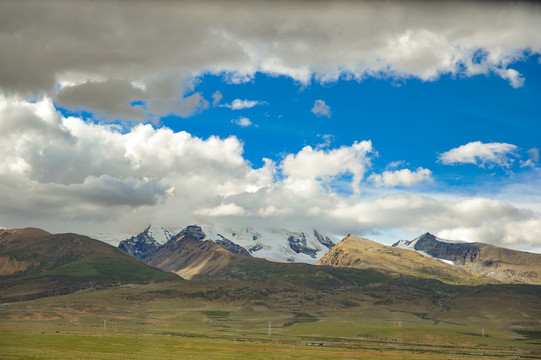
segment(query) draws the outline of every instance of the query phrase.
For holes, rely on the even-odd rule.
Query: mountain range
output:
[[[334,239],[316,230],[300,232],[242,229],[236,232],[219,230],[206,226],[191,225],[174,234],[171,229],[149,227],[140,234],[124,241],[116,248],[103,242],[77,234],[51,234],[43,230],[34,228],[0,230],[0,298],[7,301],[62,294],[89,288],[111,287],[125,284],[188,279],[225,279],[255,282],[275,281],[314,288],[357,287],[369,282],[390,281],[385,279],[404,279],[424,288],[439,288],[437,284],[462,285],[473,285],[507,283],[522,284],[541,284],[541,255],[502,248],[486,244],[444,240],[427,233],[413,240],[401,240],[389,246],[351,235],[336,244]],[[260,255],[271,254],[268,259]]]
[[[210,240],[237,254],[256,257],[274,261],[299,262],[315,264],[323,255],[340,240],[328,233],[313,229],[309,229],[298,231],[292,231],[280,229],[250,228],[239,228],[215,227],[207,225],[192,225],[185,228],[165,227],[157,227],[149,226],[139,234],[119,243],[119,248],[136,257],[143,260],[170,240],[181,235],[190,235],[199,240]]]
[[[534,278],[507,278],[502,281],[460,265],[465,256],[464,264],[493,256],[492,262],[511,264],[515,261],[525,261],[522,266],[536,269],[540,254],[486,250],[474,251],[469,247],[449,248],[434,255],[450,257],[452,252],[454,260],[440,260],[428,254],[430,233],[410,242],[403,241],[392,248],[351,234],[331,248],[314,264],[301,262],[273,261],[258,257],[237,243],[219,238],[215,241],[209,240],[202,226],[194,225],[181,229],[161,245],[152,235],[155,229],[146,228],[143,235],[131,238],[131,250],[156,242],[160,245],[144,257],[144,262],[112,245],[77,234],[52,234],[36,228],[0,230],[0,305],[2,322],[16,325],[15,330],[41,324],[46,331],[57,330],[51,336],[83,329],[86,342],[89,330],[100,337],[112,327],[115,345],[123,341],[118,336],[125,330],[136,342],[151,328],[152,341],[168,333],[168,344],[184,336],[191,345],[198,330],[204,337],[204,344],[234,333],[234,339],[245,338],[247,331],[253,331],[258,338],[263,338],[270,315],[274,329],[286,334],[304,329],[300,342],[320,336],[354,339],[353,345],[365,344],[380,351],[382,344],[396,347],[402,357],[405,341],[414,342],[416,354],[434,345],[434,332],[442,338],[450,357],[456,357],[457,346],[478,340],[485,352],[487,342],[498,346],[493,354],[502,357],[501,338],[532,342],[524,351],[513,344],[508,357],[538,358],[539,322],[541,311],[541,285],[524,284]],[[431,246],[435,248],[461,243],[433,238]],[[472,351],[468,349],[462,357],[469,358]],[[307,321],[321,332],[314,333]],[[351,329],[348,333],[341,333],[342,328]],[[18,332],[12,340],[19,343]],[[281,347],[285,338],[280,335]]]
[[[496,282],[535,284],[541,284],[541,255],[502,248],[486,244],[444,240],[427,233],[411,241],[401,240],[390,246],[357,237],[351,234],[335,245],[336,239],[317,230],[303,232],[245,229],[238,231],[212,228],[206,225],[191,225],[179,231],[177,235],[171,236],[173,230],[163,228],[159,231],[150,227],[140,234],[120,243],[119,247],[136,256],[145,254],[142,260],[165,271],[170,271],[186,278],[211,278],[219,275],[231,277],[227,270],[232,264],[247,263],[249,258],[262,258],[272,261],[309,263],[342,268],[371,269],[385,273],[435,279],[452,284],[472,284]],[[158,240],[169,239],[162,245]]]

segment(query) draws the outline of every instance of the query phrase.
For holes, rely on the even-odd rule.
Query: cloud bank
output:
[[[41,2],[7,0],[0,3],[0,48],[7,49],[0,59],[0,91],[9,96],[16,94],[38,98],[45,95],[54,98],[57,103],[69,109],[91,111],[102,121],[158,119],[165,115],[189,116],[209,106],[209,101],[193,90],[194,77],[208,73],[222,74],[233,83],[251,80],[256,72],[290,77],[304,84],[314,81],[331,82],[341,78],[362,80],[368,77],[403,79],[411,78],[432,81],[445,74],[468,76],[495,74],[518,88],[527,80],[512,66],[514,62],[528,55],[541,53],[541,6],[534,2],[442,2],[410,1],[406,2],[350,1],[316,2],[307,7],[304,1],[280,2],[280,6],[267,2],[231,1],[205,1],[203,5],[193,1],[162,1],[144,2],[102,1],[95,2],[54,0]]]
[[[265,158],[263,167],[254,168],[243,154],[243,142],[234,136],[201,138],[159,126],[161,116],[189,117],[212,106],[223,106],[223,96],[219,91],[207,96],[194,90],[200,76],[217,73],[232,84],[251,81],[257,72],[292,78],[304,87],[315,81],[328,84],[341,79],[362,81],[368,78],[433,81],[448,74],[453,77],[497,76],[516,89],[528,82],[513,63],[541,52],[541,6],[534,2],[409,2],[353,1],[314,2],[307,6],[305,1],[272,2],[226,1],[132,1],[4,1],[0,2],[0,176],[0,225],[9,227],[35,225],[54,231],[115,231],[135,233],[150,222],[169,224],[196,222],[263,223],[295,228],[302,224],[318,224],[330,231],[368,234],[398,228],[413,232],[428,230],[452,238],[540,246],[539,214],[506,201],[477,197],[473,199],[428,194],[397,193],[396,188],[429,183],[433,175],[428,168],[407,169],[399,162],[382,173],[371,170],[378,146],[365,138],[346,146],[332,148],[328,136],[322,145],[284,154],[278,163]],[[512,168],[517,147],[513,144],[472,142],[440,154],[439,161],[444,165],[473,164],[483,167]],[[89,112],[93,121],[59,115],[58,108]],[[237,111],[261,104],[256,100],[238,99],[226,105]],[[331,108],[322,100],[316,101],[312,110],[316,115],[331,117]],[[534,147],[521,166],[537,169],[538,150]],[[517,186],[513,189],[527,199],[539,191]],[[252,125],[247,117],[233,119],[240,127]],[[365,199],[364,193],[375,188],[381,196]]]
[[[134,233],[150,222],[164,225],[198,223],[259,224],[296,228],[315,224],[338,233],[346,231],[367,234],[398,228],[413,232],[429,230],[448,237],[457,236],[466,240],[485,240],[493,243],[510,245],[539,246],[539,238],[534,230],[541,218],[534,211],[517,207],[504,201],[481,198],[448,200],[426,195],[388,192],[377,198],[362,198],[363,189],[378,187],[410,186],[430,179],[431,171],[425,168],[392,170],[379,174],[372,172],[372,163],[377,153],[370,140],[358,141],[349,146],[312,148],[308,145],[295,153],[287,154],[278,164],[266,158],[261,168],[254,168],[243,156],[243,143],[235,137],[201,139],[184,132],[174,132],[168,128],[139,124],[122,133],[117,125],[93,124],[76,117],[64,117],[56,111],[51,99],[45,98],[37,102],[0,98],[0,192],[2,199],[0,218],[3,226],[14,227],[32,224],[53,231],[111,232]],[[335,186],[336,181],[346,183],[347,192]]]

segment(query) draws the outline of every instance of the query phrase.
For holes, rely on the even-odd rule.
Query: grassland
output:
[[[337,289],[321,290],[280,283],[253,283],[219,280],[158,283],[124,286],[115,289],[85,290],[66,295],[21,302],[5,303],[0,306],[0,358],[18,359],[33,358],[62,359],[167,359],[171,358],[194,359],[251,359],[255,358],[328,359],[348,357],[372,359],[393,358],[420,359],[476,359],[541,358],[541,300],[538,287],[502,286],[495,285],[469,288],[437,297],[419,290],[396,293],[378,285]]]

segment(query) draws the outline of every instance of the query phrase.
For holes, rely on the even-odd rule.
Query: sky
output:
[[[412,239],[427,231],[448,239],[479,241],[521,250],[541,252],[541,36],[541,5],[535,2],[321,1],[53,1],[8,1],[0,2],[0,224],[7,228],[37,226],[52,232],[75,232],[85,234],[137,234],[147,226],[183,226],[196,223],[281,228],[293,230],[315,228],[342,236],[351,233],[388,244],[400,239]]]

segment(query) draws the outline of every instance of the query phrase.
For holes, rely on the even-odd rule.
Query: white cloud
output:
[[[316,116],[320,117],[324,116],[330,118],[331,114],[331,110],[329,106],[322,100],[316,100],[312,109],[311,108],[311,112],[315,114]]]
[[[432,174],[431,170],[419,167],[413,172],[408,169],[404,169],[393,171],[385,171],[381,174],[373,174],[369,176],[369,180],[373,182],[376,187],[386,187],[407,186],[411,186],[419,182],[431,180],[431,176]]]
[[[221,101],[223,98],[223,96],[221,92],[219,91],[215,91],[217,92],[213,93],[212,98],[213,99],[212,106],[214,107],[218,106]]]
[[[327,215],[337,222],[343,222],[349,220],[357,222],[358,226],[367,230],[381,228],[400,228],[414,232],[429,231],[436,232],[446,228],[471,227],[490,224],[496,221],[504,223],[514,221],[523,221],[535,217],[535,213],[530,210],[516,208],[508,203],[484,198],[475,198],[463,200],[443,201],[430,197],[411,194],[391,194],[383,197],[354,204],[343,203],[328,211]]]
[[[278,5],[268,2],[242,2],[243,12],[225,2],[193,3],[162,1],[128,3],[108,1],[94,2],[52,0],[37,3],[9,1],[0,2],[0,48],[5,49],[0,60],[0,91],[25,97],[58,96],[57,101],[70,108],[83,108],[97,113],[105,120],[140,120],[145,116],[168,114],[187,116],[208,106],[200,94],[193,92],[193,78],[203,74],[219,74],[233,83],[251,81],[257,72],[287,76],[307,85],[312,80],[327,82],[343,77],[360,80],[368,77],[399,78],[415,77],[427,81],[435,80],[443,74],[470,76],[481,74],[495,74],[516,87],[522,86],[525,78],[510,66],[525,54],[541,54],[541,10],[535,3],[479,2],[440,2],[428,5],[424,2],[322,2],[306,7],[302,1],[288,1]],[[133,106],[133,101],[143,101],[144,106]]]
[[[509,69],[502,68],[494,71],[504,79],[508,80],[510,84],[513,88],[518,88],[523,86],[525,78],[517,71],[513,69]]]
[[[524,199],[524,208],[508,202],[481,197],[465,199],[439,194],[428,196],[409,194],[396,194],[395,190],[377,189],[376,197],[362,198],[358,195],[364,187],[373,186],[364,178],[376,153],[370,141],[355,142],[350,146],[318,148],[306,147],[296,153],[286,154],[279,164],[265,158],[263,167],[255,168],[243,157],[243,144],[236,137],[200,139],[186,132],[140,124],[124,130],[112,125],[92,124],[75,117],[65,118],[56,111],[49,97],[34,103],[0,96],[0,222],[4,227],[37,226],[55,232],[73,231],[93,234],[98,227],[101,232],[131,233],[149,223],[178,226],[193,223],[225,222],[240,225],[258,224],[295,229],[306,226],[315,226],[337,233],[352,232],[363,235],[399,230],[417,233],[428,231],[453,237],[470,232],[467,239],[525,248],[541,247],[539,232],[539,212],[534,211],[538,195],[538,169],[533,169],[536,182],[525,179],[526,186],[516,186],[501,194],[501,198]],[[410,174],[401,170],[390,172],[390,180],[380,179],[384,183],[408,183],[407,177],[427,174],[427,170],[421,168]],[[337,180],[353,188],[354,196],[338,191],[333,186]]]
[[[386,167],[386,168],[391,169],[405,166],[406,164],[407,163],[403,160],[399,160],[401,161],[396,161],[388,163]]]
[[[232,203],[225,204],[220,204],[219,206],[212,208],[208,208],[196,210],[193,212],[197,215],[201,215],[213,217],[236,216],[240,216],[247,215],[246,210],[236,204]]]
[[[539,160],[539,149],[534,147],[527,151],[530,156],[530,160],[532,160],[534,162],[538,162]]]
[[[463,164],[474,164],[482,167],[486,166],[491,167],[495,165],[505,168],[509,168],[514,160],[509,158],[508,155],[513,153],[517,148],[516,145],[505,143],[483,143],[478,141],[476,142],[472,142],[450,150],[444,153],[439,156],[439,161],[446,165]]]
[[[325,134],[323,135],[318,135],[318,137],[321,137],[324,142],[316,145],[316,150],[319,150],[330,147],[331,144],[334,140],[334,135],[330,134]]]
[[[437,233],[437,236],[446,239],[453,239],[473,242],[475,241],[489,243],[505,247],[518,247],[524,249],[533,248],[539,251],[541,247],[539,240],[541,236],[541,217],[533,217],[527,219],[503,222],[501,221],[488,221],[476,226],[466,227],[459,227],[448,229],[443,229]]]
[[[242,155],[243,145],[236,137],[199,139],[185,132],[175,132],[166,128],[155,129],[150,125],[139,125],[122,134],[113,126],[91,124],[75,117],[65,118],[56,112],[50,99],[44,99],[36,103],[0,98],[0,195],[2,199],[0,218],[6,223],[24,225],[43,223],[59,226],[68,219],[85,219],[86,226],[99,220],[132,222],[127,217],[134,216],[134,220],[154,216],[171,218],[172,214],[188,218],[191,211],[207,204],[218,197],[256,191],[273,183],[274,163],[268,160],[262,169],[253,169]],[[161,206],[167,209],[174,206],[176,211],[160,213]],[[149,206],[155,208],[153,213],[141,210]]]
[[[244,99],[245,100],[238,99],[234,99],[231,104],[220,105],[223,107],[227,107],[233,110],[240,110],[253,107],[259,105],[267,104],[267,103],[263,101],[250,100]]]
[[[528,160],[524,161],[520,160],[521,165],[519,166],[522,168],[526,167],[530,167],[535,168],[539,160],[539,149],[535,147],[527,151],[530,157]]]
[[[252,123],[249,118],[245,117],[240,117],[237,119],[235,119],[231,121],[233,123],[242,127],[247,127],[251,125],[252,125]]]
[[[353,179],[351,185],[355,193],[360,193],[360,183],[364,176],[366,169],[370,166],[371,162],[369,154],[373,151],[371,141],[363,141],[361,142],[355,142],[351,147],[343,146],[337,149],[329,150],[322,150],[314,149],[310,146],[304,147],[301,151],[296,154],[289,154],[282,162],[281,167],[283,174],[287,177],[286,184],[295,189],[302,192],[306,191],[310,192],[317,188],[318,179],[326,183],[338,176],[348,173],[353,174]]]

